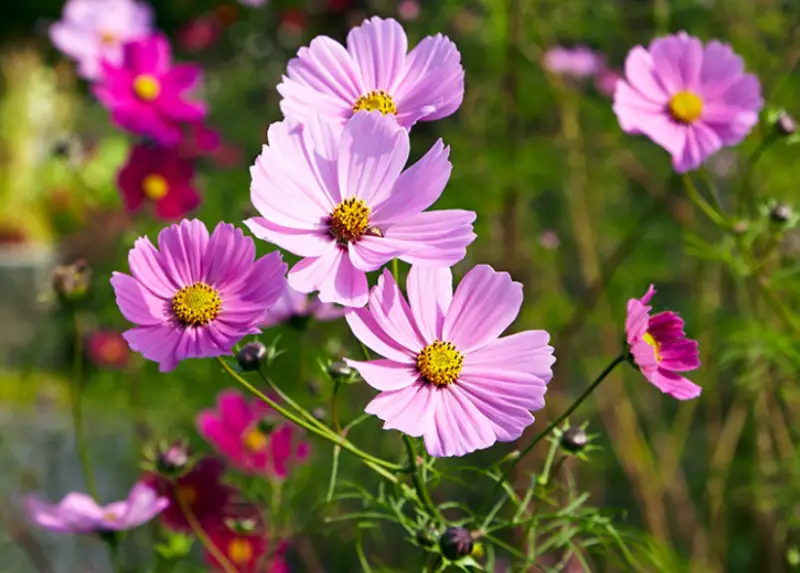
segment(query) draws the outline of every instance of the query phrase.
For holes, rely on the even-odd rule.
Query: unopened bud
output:
[[[328,367],[328,372],[333,380],[339,382],[345,382],[355,374],[355,370],[344,362],[340,361],[331,363]]]
[[[439,537],[439,532],[435,527],[429,526],[431,527],[426,527],[419,530],[416,535],[416,540],[419,545],[423,547],[432,547],[436,542]]]
[[[85,295],[89,288],[91,283],[92,271],[86,260],[80,259],[69,265],[58,265],[54,270],[52,276],[52,284],[54,289],[60,297],[69,300],[79,299]]]
[[[244,345],[239,351],[236,356],[236,359],[240,367],[243,371],[254,371],[258,369],[267,356],[267,349],[261,342],[252,342]]]
[[[784,111],[781,111],[775,121],[775,129],[781,134],[787,136],[795,134],[797,130],[797,124],[794,118]]]
[[[585,431],[578,427],[572,426],[562,433],[560,440],[560,444],[563,449],[573,453],[580,452],[588,443],[588,437]]]
[[[779,203],[773,207],[770,211],[769,216],[771,221],[775,223],[782,224],[787,223],[791,219],[793,214],[791,207],[785,204]]]
[[[449,527],[441,536],[439,542],[440,549],[443,555],[452,562],[468,556],[473,552],[474,544],[471,534],[466,528],[460,527]]]
[[[190,453],[187,443],[183,440],[179,440],[171,443],[164,441],[160,441],[156,444],[148,447],[145,451],[145,459],[144,468],[168,477],[176,477],[181,475],[188,469],[190,458]]]
[[[312,416],[316,419],[321,421],[325,421],[328,417],[327,412],[324,408],[319,407],[312,409]]]

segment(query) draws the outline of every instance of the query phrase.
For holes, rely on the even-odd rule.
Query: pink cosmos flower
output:
[[[244,222],[255,235],[304,258],[289,272],[289,285],[303,294],[318,290],[320,301],[362,307],[368,300],[367,272],[376,270],[395,257],[413,264],[448,267],[462,259],[475,236],[472,231],[474,212],[461,210],[423,212],[439,198],[450,175],[449,150],[440,139],[423,158],[401,174],[409,153],[409,134],[391,119],[377,112],[356,114],[340,132],[317,116],[301,127],[286,121],[274,124],[268,130],[268,142],[252,168],[251,201],[261,216]]]
[[[284,276],[287,268],[277,251],[256,260],[253,240],[229,224],[219,223],[210,237],[205,225],[200,220],[184,220],[179,224],[170,225],[159,232],[157,250],[147,237],[139,237],[129,255],[129,264],[132,276],[114,271],[111,279],[120,311],[131,322],[138,325],[123,334],[131,349],[158,363],[160,372],[171,371],[182,359],[220,356],[230,353],[233,346],[245,335],[260,333],[259,325],[266,309],[280,297],[286,285]]]
[[[119,332],[111,330],[99,330],[91,333],[87,336],[87,354],[94,365],[100,368],[115,369],[121,369],[125,367],[129,361],[130,353],[127,343]]]
[[[678,373],[697,369],[700,365],[698,346],[697,341],[688,339],[684,332],[684,321],[675,313],[669,310],[650,317],[651,306],[648,305],[655,292],[654,285],[650,285],[649,289],[641,299],[629,299],[627,306],[627,316],[625,325],[627,342],[636,365],[648,380],[663,392],[681,400],[691,399],[700,395],[702,389]]]
[[[459,456],[491,446],[496,441],[514,441],[534,419],[529,410],[542,409],[548,381],[552,378],[553,348],[548,345],[549,334],[542,330],[522,332],[498,338],[517,316],[523,300],[522,285],[484,264],[469,270],[453,294],[451,270],[444,268],[427,268],[413,265],[407,279],[408,304],[387,270],[372,290],[368,308],[347,310],[346,318],[355,336],[368,347],[385,358],[366,362],[346,360],[370,386],[382,392],[366,406],[366,412],[385,420],[384,429],[395,429],[415,437],[423,436],[427,452],[436,457]]]
[[[579,79],[593,77],[604,68],[604,57],[586,46],[579,46],[572,48],[558,46],[548,50],[544,55],[543,64],[546,69],[553,73]]]
[[[158,495],[147,483],[139,482],[134,485],[126,500],[111,503],[105,506],[98,505],[96,501],[86,494],[74,492],[67,495],[62,501],[54,506],[35,497],[29,497],[26,501],[26,510],[31,521],[41,528],[60,533],[92,533],[133,529],[149,521],[164,510],[169,504],[169,499]]]
[[[281,423],[274,428],[275,421],[270,420],[271,408],[259,400],[246,400],[239,392],[232,390],[224,390],[219,395],[217,401],[217,410],[203,410],[197,417],[198,431],[221,453],[235,466],[248,473],[269,475],[284,479],[290,467],[308,457],[309,445],[298,437],[298,430],[288,423]]]
[[[265,319],[261,324],[262,328],[269,328],[285,322],[302,327],[310,320],[322,322],[335,320],[344,316],[344,309],[339,306],[322,302],[316,297],[310,297],[287,286],[286,290],[279,300],[266,311]]]
[[[206,104],[186,99],[186,92],[194,89],[200,83],[202,72],[200,66],[188,64],[172,65],[171,49],[167,38],[159,33],[147,38],[125,44],[122,64],[102,61],[103,78],[93,88],[93,92],[110,112],[113,120],[118,126],[135,134],[151,138],[165,147],[175,147],[181,140],[180,124],[201,122],[207,114]]]
[[[195,169],[192,162],[182,157],[176,149],[166,149],[147,144],[139,144],[134,146],[126,163],[118,173],[117,180],[126,210],[130,213],[137,213],[145,203],[152,203],[157,217],[164,220],[172,220],[180,218],[197,208],[200,202],[200,197],[194,186]]]
[[[758,120],[758,115],[763,105],[760,83],[755,75],[744,73],[744,61],[727,45],[714,40],[704,46],[701,41],[682,32],[654,40],[647,49],[637,45],[628,55],[625,66],[626,79],[618,81],[614,98],[614,109],[623,131],[633,134],[644,134],[670,153],[675,170],[680,173],[698,168],[704,160],[724,146],[736,145],[744,139]]]
[[[464,71],[460,61],[460,54],[452,41],[440,34],[427,37],[408,53],[407,34],[396,20],[373,17],[349,32],[346,48],[327,36],[318,36],[306,47],[300,49],[297,57],[289,62],[286,74],[277,88],[282,97],[281,109],[287,118],[304,122],[317,112],[327,120],[342,124],[356,112],[364,110],[394,115],[400,124],[408,129],[418,121],[431,121],[451,115],[461,104],[464,92]]]
[[[273,550],[269,539],[264,531],[252,532],[237,531],[224,525],[211,531],[209,536],[212,542],[236,569],[237,573],[290,573],[290,568],[285,559],[286,543],[280,542]],[[218,570],[224,570],[218,560],[209,552],[205,550],[204,555],[207,562]]]
[[[127,42],[144,38],[150,34],[152,27],[152,13],[149,5],[133,0],[68,0],[64,6],[62,20],[51,25],[49,33],[52,42],[59,50],[77,61],[79,75],[89,80],[97,80],[101,75],[101,61],[105,60],[115,65],[121,64],[123,59],[123,45]]]

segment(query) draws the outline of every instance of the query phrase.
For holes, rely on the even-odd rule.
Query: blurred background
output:
[[[800,335],[781,324],[758,297],[746,297],[752,281],[742,270],[729,241],[690,205],[664,151],[645,138],[623,135],[613,112],[609,86],[630,48],[677,30],[730,43],[762,81],[767,107],[800,114],[800,3],[792,0],[274,0],[255,7],[222,0],[152,0],[156,25],[170,37],[177,59],[203,64],[211,126],[220,131],[222,143],[197,161],[197,184],[204,199],[196,214],[210,227],[222,220],[238,224],[251,214],[248,168],[260,150],[268,124],[281,118],[276,89],[289,58],[318,33],[343,41],[348,29],[374,14],[400,19],[413,45],[425,36],[441,32],[457,42],[466,71],[466,96],[457,115],[413,128],[412,159],[419,157],[441,136],[451,147],[452,179],[437,207],[476,210],[478,238],[454,272],[459,276],[476,263],[488,263],[525,284],[525,306],[513,329],[548,329],[558,358],[546,409],[538,414],[531,436],[557,416],[620,351],[626,302],[656,283],[655,309],[675,309],[687,320],[687,334],[700,340],[703,365],[691,378],[705,388],[700,399],[681,403],[663,396],[630,367],[619,368],[572,420],[597,435],[590,462],[570,465],[579,488],[591,493],[589,504],[614,511],[620,526],[632,530],[654,556],[652,570],[743,573],[788,571],[800,563],[798,520],[800,492],[799,423],[793,419],[800,402]],[[69,413],[69,388],[75,352],[74,328],[52,297],[51,276],[54,266],[85,258],[93,269],[91,287],[80,317],[86,429],[103,502],[123,497],[138,475],[142,447],[148,440],[188,438],[198,451],[208,451],[193,425],[198,410],[210,407],[227,381],[213,361],[185,361],[169,376],[129,352],[116,336],[127,327],[115,304],[109,281],[111,270],[127,270],[126,253],[138,235],[156,236],[163,223],[124,212],[115,179],[134,139],[114,128],[69,61],[48,40],[47,27],[62,16],[63,0],[13,0],[4,4],[0,28],[0,469],[0,573],[109,571],[105,551],[97,540],[44,533],[28,525],[18,503],[22,494],[40,490],[56,501],[71,490],[84,490]],[[315,505],[326,493],[331,447],[314,441],[311,461],[292,474],[284,500],[269,510],[294,533],[289,557],[293,571],[346,572],[362,570],[352,543],[365,534],[364,550],[376,571],[414,571],[416,562],[391,526],[366,532],[351,524],[322,522],[339,511],[338,504]],[[280,335],[284,354],[272,365],[274,378],[293,397],[325,417],[332,386],[317,365],[358,351],[344,323],[335,321],[299,330],[288,324],[265,331],[265,343]],[[790,204],[800,198],[800,147],[774,141],[749,175],[760,201]],[[748,167],[748,158],[773,131],[766,119],[740,147],[723,150],[707,162],[704,174],[727,206]],[[798,312],[800,235],[782,232],[771,263],[773,286],[791,312]],[[597,52],[611,78],[543,66],[549,48],[583,45]],[[401,443],[372,418],[351,435],[365,450],[399,456]],[[148,529],[135,533],[127,557],[130,572],[149,570]],[[434,491],[435,500],[456,499],[479,507],[486,493],[452,482]],[[347,420],[359,414],[373,393],[363,385],[345,387],[341,415]],[[511,448],[503,445],[443,465],[467,481],[462,465],[481,466]],[[540,447],[516,470],[522,488],[541,466],[547,447]],[[342,458],[342,473],[374,490],[375,478],[356,462]],[[594,570],[629,570],[601,554],[588,558]],[[176,565],[172,571],[203,571],[200,558]],[[755,214],[740,221],[742,230],[764,223]],[[563,566],[577,573],[585,568],[572,560]],[[507,542],[523,545],[511,530]]]

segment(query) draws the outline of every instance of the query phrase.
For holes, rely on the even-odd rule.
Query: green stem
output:
[[[420,501],[423,506],[429,513],[429,515],[441,523],[446,523],[438,509],[432,500],[427,489],[426,485],[421,478],[418,469],[416,450],[412,439],[408,435],[404,434],[402,436],[408,454],[410,467],[413,469],[412,477],[415,488]]]
[[[553,462],[559,445],[555,442],[553,442],[549,450],[545,463],[544,468],[541,474],[537,479],[537,483],[540,485],[545,486],[549,483]]]
[[[73,378],[71,397],[72,415],[75,438],[82,471],[88,492],[95,500],[99,500],[96,486],[83,430],[83,417],[81,396],[83,375],[82,368],[83,363],[82,334],[77,310],[72,309],[74,333]]]
[[[696,206],[700,208],[709,219],[719,226],[727,229],[731,226],[724,214],[720,213],[703,198],[697,189],[688,173],[683,174],[683,180],[689,197]]]
[[[756,166],[767,149],[778,139],[779,135],[775,130],[764,137],[757,147],[749,157],[742,174],[740,185],[737,192],[736,211],[737,215],[742,216],[747,208],[754,212],[755,210],[755,199],[752,186],[752,176]]]
[[[395,281],[398,285],[399,287],[399,259],[395,258],[392,261],[392,271]]]
[[[238,573],[236,568],[212,541],[199,522],[181,493],[179,487],[175,486],[174,491],[176,499],[181,510],[194,534],[205,548],[215,559],[226,573]]]
[[[338,381],[334,382],[334,387],[331,398],[331,419],[333,426],[334,430],[338,436],[342,434],[341,426],[339,420],[337,397],[341,385]]]

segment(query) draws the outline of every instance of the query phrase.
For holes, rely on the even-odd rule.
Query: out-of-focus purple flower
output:
[[[401,0],[398,5],[397,9],[398,15],[402,20],[409,21],[415,20],[419,17],[420,11],[420,5],[418,1],[414,0]]]
[[[98,330],[87,335],[87,352],[90,359],[98,368],[119,369],[126,367],[130,357],[130,352],[127,343],[119,332],[111,330]]]
[[[170,503],[166,497],[159,496],[155,490],[145,483],[139,482],[133,486],[126,500],[111,503],[105,506],[98,505],[96,501],[86,494],[74,492],[69,494],[57,504],[53,505],[32,496],[26,500],[26,510],[31,521],[41,528],[60,533],[97,533],[111,531],[122,531],[137,527],[149,521],[164,510]]]
[[[555,231],[551,230],[543,230],[539,236],[539,242],[541,246],[547,250],[553,250],[557,249],[560,245],[560,241],[559,237]]]
[[[595,87],[598,92],[608,97],[613,97],[615,92],[617,83],[622,79],[621,73],[616,70],[604,67],[595,77]]]
[[[275,304],[267,310],[264,320],[261,325],[264,329],[283,323],[304,322],[308,320],[314,320],[322,322],[334,320],[344,316],[344,308],[333,304],[321,302],[317,296],[310,297],[287,286],[287,290]]]
[[[49,30],[50,39],[58,49],[78,62],[78,74],[87,79],[96,81],[101,75],[101,60],[105,60],[115,65],[121,64],[123,59],[123,45],[127,42],[143,38],[150,34],[152,27],[152,12],[147,4],[133,0],[68,0],[64,6],[62,20],[53,24]]]
[[[191,20],[178,30],[176,34],[176,39],[179,47],[188,52],[196,53],[204,51],[213,45],[219,38],[221,34],[221,27],[217,21],[213,14],[205,14]]]
[[[604,59],[602,55],[585,46],[579,46],[572,48],[558,46],[548,50],[543,56],[543,66],[550,72],[578,79],[593,77],[604,68]]]
[[[181,124],[203,122],[208,112],[205,104],[187,98],[187,93],[195,89],[201,81],[202,71],[199,66],[190,64],[172,65],[171,47],[166,37],[159,33],[147,38],[125,44],[123,62],[118,64],[105,60],[101,63],[103,74],[101,81],[93,87],[94,94],[110,112],[114,123],[132,133],[151,138],[161,145],[168,147],[176,147],[182,138]]]

